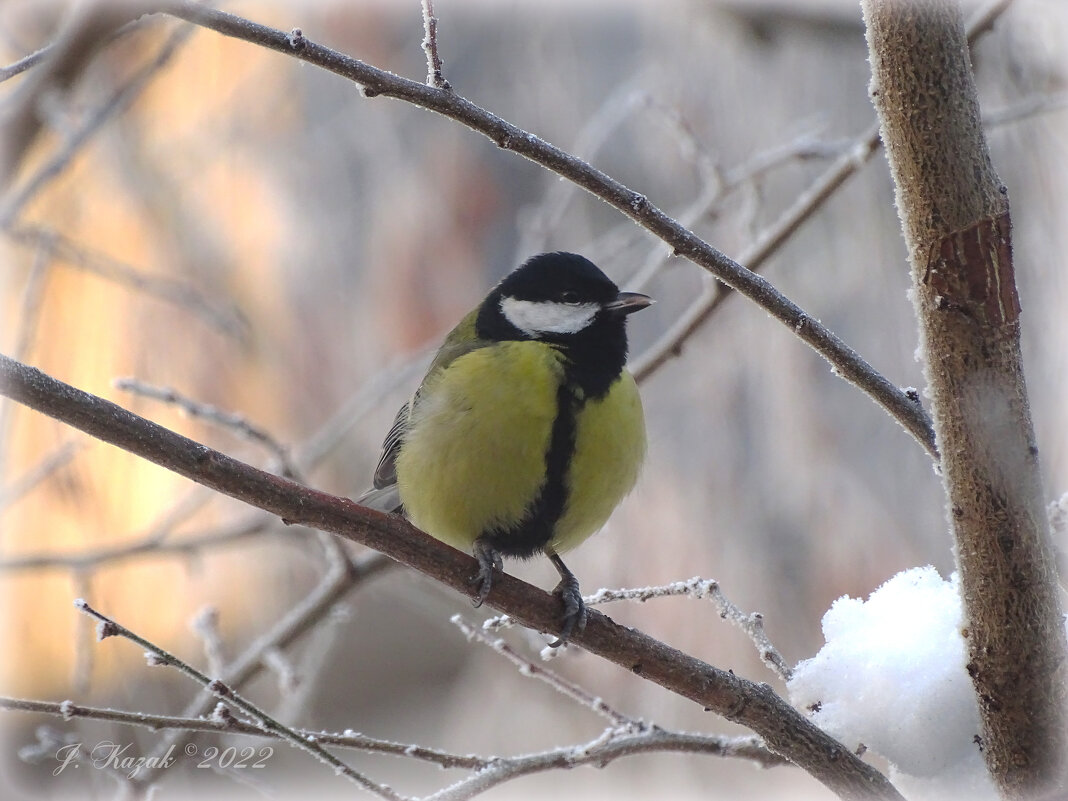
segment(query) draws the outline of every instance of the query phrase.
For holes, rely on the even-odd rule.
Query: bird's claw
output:
[[[562,577],[552,594],[559,598],[564,608],[559,638],[550,644],[549,647],[556,648],[566,643],[572,634],[582,632],[586,627],[588,615],[587,607],[583,601],[578,581],[575,576],[570,573]]]
[[[503,561],[499,552],[489,544],[480,540],[475,542],[474,555],[479,564],[479,572],[470,579],[470,583],[476,587],[476,591],[472,601],[474,607],[478,608],[484,603],[492,588],[494,576],[494,571],[503,571]]]

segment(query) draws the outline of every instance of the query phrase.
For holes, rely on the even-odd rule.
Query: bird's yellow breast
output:
[[[467,353],[433,376],[423,386],[397,460],[398,487],[405,510],[414,524],[433,536],[459,548],[467,549],[484,530],[520,519],[543,483],[547,450],[556,409],[557,386],[563,373],[562,357],[551,346],[530,342],[504,342]]]
[[[643,412],[637,386],[632,376],[624,370],[603,397],[588,401],[579,412],[576,421],[576,442],[568,477],[569,497],[562,519],[557,523],[550,546],[558,553],[575,547],[602,527],[618,504],[636,483],[646,451],[646,439]]]
[[[546,480],[546,457],[558,408],[558,390],[565,376],[565,359],[557,348],[538,341],[509,341],[483,347],[460,356],[424,382],[397,459],[397,476],[401,502],[413,523],[431,535],[465,551],[484,530],[505,529],[523,519]],[[625,371],[604,396],[581,405],[576,413],[574,446],[565,480],[568,493],[563,513],[555,525],[549,546],[558,552],[575,546],[603,525],[619,501],[634,485],[645,449],[645,433],[640,400],[632,377]]]

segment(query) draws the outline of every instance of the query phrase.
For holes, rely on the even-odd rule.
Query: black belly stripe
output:
[[[522,558],[528,558],[540,553],[552,538],[555,526],[562,516],[568,502],[567,471],[576,442],[576,418],[583,402],[572,383],[564,381],[557,392],[557,413],[553,423],[546,459],[546,478],[523,520],[508,528],[496,527],[483,532],[481,536],[503,555]]]

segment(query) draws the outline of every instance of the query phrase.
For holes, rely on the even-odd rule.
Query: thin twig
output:
[[[214,675],[220,675],[224,668],[225,662],[222,638],[219,631],[219,613],[218,608],[212,605],[206,605],[190,620],[189,625],[191,631],[198,636],[202,642],[209,672]]]
[[[409,358],[396,367],[380,372],[356,391],[309,437],[295,449],[295,461],[305,472],[309,472],[322,463],[344,441],[346,433],[369,414],[379,409],[387,395],[412,382],[424,373],[430,362],[432,353],[428,352],[414,358]]]
[[[1015,0],[992,0],[988,5],[978,10],[967,22],[966,31],[968,44],[973,47],[978,37],[990,31],[996,21],[1012,4]]]
[[[494,760],[489,766],[468,778],[423,799],[423,801],[465,801],[505,782],[527,775],[550,770],[569,769],[584,765],[602,767],[618,758],[643,753],[669,751],[744,758],[766,767],[784,763],[765,749],[758,737],[735,738],[668,732],[654,725],[638,731],[609,728],[593,741],[577,746],[563,747],[528,756]]]
[[[16,358],[26,359],[35,338],[49,276],[54,263],[55,249],[55,237],[46,237],[41,240],[36,250],[29,274],[26,280],[19,305],[18,323],[18,331],[13,351]],[[0,441],[4,437],[0,433]]]
[[[692,228],[731,193],[776,167],[813,151],[816,142],[810,137],[801,137],[758,154],[743,164],[731,170],[717,170],[718,182],[704,181],[704,189],[692,203],[678,215],[679,222]],[[758,236],[757,241],[766,244],[762,249],[752,248],[743,252],[742,261],[753,271],[759,270],[773,253],[777,250],[805,219],[813,213],[827,196],[814,199],[810,192],[806,192],[771,226]],[[680,331],[677,326],[672,328],[673,338],[669,340],[667,333],[631,364],[631,370],[638,381],[646,380],[662,365],[663,360],[657,362],[658,354],[665,353],[669,356],[677,354],[684,340],[694,332],[696,328]],[[639,290],[647,284],[673,254],[661,246],[654,251],[630,283]],[[716,293],[728,294],[731,290],[724,284],[710,283]],[[805,215],[790,223],[790,212],[805,209]]]
[[[48,126],[62,135],[67,133],[65,122],[51,117],[47,99],[59,97],[69,92],[104,45],[112,39],[116,31],[149,9],[149,0],[128,0],[120,4],[107,0],[87,0],[69,6],[47,57],[41,59],[37,67],[18,84],[5,103],[4,113],[0,119],[0,139],[5,145],[0,151],[0,188],[8,192],[21,164],[43,129]]]
[[[582,599],[588,607],[616,601],[633,601],[643,603],[652,599],[683,596],[698,599],[708,598],[713,601],[721,617],[744,631],[756,647],[762,662],[785,682],[789,682],[792,677],[792,669],[767,635],[763,626],[763,616],[759,613],[746,613],[726,597],[717,580],[696,577],[663,585],[638,588],[614,589],[602,589]],[[495,630],[509,627],[514,623],[508,615],[490,617],[482,623],[484,630]],[[486,638],[484,642],[497,649],[497,642]]]
[[[89,273],[186,310],[226,335],[244,342],[248,337],[248,322],[243,314],[232,304],[221,305],[216,299],[182,281],[159,275],[154,275],[124,263],[112,257],[83,246],[66,236],[48,227],[34,224],[21,224],[4,229],[5,236],[20,246],[37,248],[47,241],[52,249],[56,262]]]
[[[70,701],[56,702],[0,697],[0,709],[62,716],[64,720],[81,719],[103,720],[129,725],[145,727],[153,731],[174,730],[248,735],[281,739],[281,735],[248,721],[232,716],[186,717],[161,715],[79,705]],[[440,750],[374,738],[351,731],[333,732],[293,729],[297,734],[306,738],[314,738],[319,744],[413,758],[433,763],[443,768],[482,769],[492,763],[492,759],[454,754]]]
[[[11,64],[0,68],[0,84],[36,66],[52,55],[56,48],[56,43],[52,42],[46,45]],[[118,28],[109,38],[110,43],[141,27],[145,24],[143,20],[138,19],[127,23]]]
[[[616,727],[630,727],[636,730],[643,725],[638,721],[617,711],[604,702],[602,698],[593,695],[556,673],[523,657],[502,639],[489,637],[481,630],[465,621],[461,615],[455,615],[450,618],[450,622],[457,626],[467,639],[485,645],[504,657],[517,667],[521,675],[541,680],[566,697],[602,716]]]
[[[0,487],[0,511],[12,505],[35,489],[65,467],[84,446],[85,442],[66,442],[44,457],[20,476],[13,480],[5,486]]]
[[[288,613],[269,630],[255,640],[220,673],[219,677],[229,687],[240,689],[266,669],[266,654],[275,651],[282,651],[297,639],[320,622],[350,590],[393,566],[394,562],[381,554],[373,553],[353,561],[346,560],[344,564],[328,573],[305,598],[293,606]],[[203,693],[187,705],[183,712],[183,717],[194,717],[207,714],[215,701],[210,694]],[[162,755],[178,738],[178,732],[173,732],[168,736],[164,736],[154,749],[153,755]],[[150,784],[153,774],[150,770],[144,774],[144,781]]]
[[[760,658],[764,665],[775,672],[783,682],[789,682],[793,675],[792,669],[767,635],[763,623],[763,617],[759,612],[745,613],[723,594],[718,582],[713,581],[708,584],[707,592],[719,611],[721,617],[741,629],[750,639],[756,647]]]
[[[262,657],[262,664],[276,676],[279,695],[283,697],[290,695],[297,689],[301,682],[291,660],[280,650],[276,648],[271,648],[264,651]]]
[[[95,659],[95,651],[92,640],[92,631],[89,621],[78,618],[73,621],[75,628],[72,639],[74,650],[71,685],[76,693],[84,694],[89,691]],[[75,597],[90,599],[94,597],[92,572],[76,570],[71,573],[72,589]]]
[[[36,334],[41,313],[44,306],[43,302],[53,264],[55,245],[54,237],[41,240],[34,252],[33,261],[22,292],[17,318],[18,322],[13,349],[14,357],[21,360],[28,360],[28,356]],[[9,442],[14,411],[12,404],[0,403],[0,443]],[[0,456],[0,478],[4,476],[6,460],[9,454],[3,452]],[[0,509],[4,505],[3,498],[7,493],[0,491]]]
[[[1021,121],[1036,116],[1064,111],[1068,106],[1068,93],[1064,91],[1047,94],[1041,94],[1026,98],[1008,106],[983,113],[983,122],[984,128],[993,128]]]
[[[434,14],[433,0],[422,0],[421,4],[425,35],[422,46],[426,54],[428,71],[426,82],[428,86],[447,91],[451,90],[450,84],[444,77],[442,71],[443,63],[439,54],[437,35],[437,18]]]
[[[25,206],[47,183],[60,174],[90,138],[110,119],[128,108],[160,69],[169,61],[180,45],[186,41],[196,29],[191,26],[183,26],[171,34],[155,56],[113,92],[109,98],[92,112],[79,127],[68,136],[63,146],[29,178],[6,198],[0,210],[0,228],[9,228]]]
[[[0,562],[0,573],[53,569],[80,571],[92,570],[105,564],[113,564],[147,555],[156,556],[173,554],[187,556],[197,553],[205,549],[232,544],[277,528],[277,519],[259,512],[202,534],[192,535],[175,540],[163,539],[170,534],[170,527],[153,527],[144,535],[129,543],[103,547],[73,554],[57,554],[51,552],[21,556]]]
[[[200,510],[214,496],[198,486],[183,496],[177,503],[165,510],[143,535],[131,543],[91,550],[80,554],[61,555],[50,552],[38,555],[30,554],[0,563],[0,572],[55,567],[78,571],[88,571],[101,562],[119,560],[128,556],[160,548],[176,526]]]
[[[746,613],[724,595],[717,580],[695,577],[685,581],[674,582],[667,585],[633,589],[613,590],[603,589],[583,600],[588,604],[593,605],[622,600],[644,602],[653,598],[685,596],[700,600],[707,597],[714,603],[720,616],[744,631],[756,647],[762,662],[786,683],[792,679],[792,670],[784,658],[768,637],[763,626],[763,616],[759,613]]]
[[[388,787],[375,782],[352,768],[324,749],[314,735],[306,736],[280,723],[267,713],[241,696],[224,682],[218,679],[212,679],[176,656],[118,623],[113,619],[94,609],[84,599],[77,599],[75,603],[76,608],[99,621],[97,630],[98,641],[113,636],[120,636],[145,649],[149,664],[169,666],[202,686],[216,698],[239,709],[257,721],[260,727],[333,768],[336,773],[344,776],[365,789],[389,801],[403,801],[403,797]]]
[[[0,82],[3,82],[18,75],[42,62],[52,49],[54,45],[49,44],[11,64],[0,68]]]
[[[571,152],[589,161],[593,161],[608,142],[612,141],[613,135],[646,100],[648,94],[639,87],[646,81],[640,72],[614,88],[588,117],[571,142]],[[581,188],[572,182],[551,180],[536,206],[518,220],[519,236],[516,252],[521,258],[530,253],[554,249],[549,240],[550,234],[558,230],[560,223],[571,212],[570,201],[581,193]],[[626,225],[627,232],[634,232],[633,226]]]
[[[791,236],[832,196],[843,183],[868,161],[879,145],[878,124],[874,124],[858,138],[852,147],[841,156],[782,212],[776,221],[762,231],[751,245],[744,250],[740,259],[754,270],[760,269],[783,244]],[[678,318],[675,323],[632,364],[631,369],[637,380],[644,380],[681,351],[682,346],[709,318],[733,292],[734,288],[724,282],[708,285],[698,298]],[[803,328],[810,323],[800,317],[797,324]]]
[[[282,475],[302,482],[298,468],[294,465],[287,448],[265,429],[252,423],[242,415],[224,410],[214,405],[198,402],[170,387],[159,387],[147,384],[134,378],[120,378],[113,381],[113,385],[118,389],[173,405],[192,417],[207,420],[235,432],[243,438],[261,445],[270,451],[278,461]]]

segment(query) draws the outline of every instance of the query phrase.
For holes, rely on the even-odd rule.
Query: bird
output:
[[[625,366],[628,352],[626,318],[655,302],[645,294],[621,291],[593,262],[575,253],[556,252],[534,255],[501,280],[446,337],[414,395],[401,407],[384,441],[371,489],[356,500],[363,505],[400,514],[431,536],[475,556],[479,572],[470,579],[475,607],[485,602],[504,557],[526,559],[544,553],[561,576],[554,592],[564,607],[555,648],[586,627],[587,613],[577,579],[559,556],[597,532],[636,483],[646,451],[644,413],[636,382]]]

